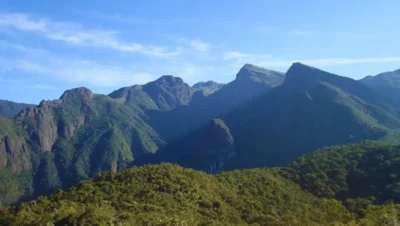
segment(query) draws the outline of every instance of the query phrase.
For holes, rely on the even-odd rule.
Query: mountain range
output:
[[[93,94],[88,88],[78,88],[66,91],[58,100],[41,102],[38,106],[31,106],[21,111],[13,118],[0,117],[0,202],[11,204],[33,198],[43,194],[49,194],[60,188],[68,188],[75,185],[80,181],[92,178],[102,171],[119,171],[130,166],[151,163],[170,162],[212,173],[233,169],[269,166],[285,166],[302,155],[324,146],[358,142],[368,139],[395,142],[399,139],[400,117],[400,105],[393,96],[382,91],[383,87],[374,85],[390,76],[394,82],[396,73],[373,77],[376,81],[372,83],[370,77],[358,81],[326,72],[300,63],[294,63],[286,73],[269,70],[247,64],[240,69],[234,81],[223,85],[212,82],[198,83],[191,87],[180,78],[167,75],[147,84],[121,88],[108,95]]]

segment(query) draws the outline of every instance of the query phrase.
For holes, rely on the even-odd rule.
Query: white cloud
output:
[[[267,59],[272,58],[272,55],[270,54],[249,54],[235,51],[231,51],[226,53],[223,59],[226,60],[240,60],[238,61],[246,60],[244,61],[248,60],[250,64],[253,61],[261,59]]]
[[[61,41],[69,44],[113,49],[118,51],[127,52],[138,52],[150,56],[165,57],[176,56],[180,54],[179,50],[170,51],[162,47],[149,45],[144,45],[133,42],[124,42],[119,39],[118,32],[114,31],[100,30],[88,28],[76,23],[67,23],[52,21],[45,18],[34,19],[30,15],[14,13],[4,13],[0,15],[0,27],[11,28],[21,31],[29,32],[33,32],[49,39]]]
[[[235,51],[231,52],[228,52],[226,55],[225,53],[224,60],[228,60],[241,58],[250,57],[248,56],[250,55],[239,52],[236,52]]]
[[[257,65],[265,67],[288,67],[295,62],[298,62],[312,66],[330,66],[343,65],[356,64],[377,63],[381,63],[400,62],[400,57],[384,57],[380,58],[329,58],[301,60],[270,60],[258,61]]]
[[[191,40],[190,43],[189,43],[191,47],[201,52],[205,52],[204,53],[209,51],[211,46],[211,45],[202,41],[198,39],[194,39],[196,40]]]
[[[311,31],[301,30],[292,30],[288,32],[289,37],[290,36],[294,36],[303,37],[311,36],[315,33]]]
[[[80,10],[79,14],[106,21],[110,21],[118,23],[141,24],[139,25],[163,25],[168,24],[168,22],[164,20],[163,21],[140,17],[136,17],[131,15],[125,15],[117,13],[105,13],[97,11],[81,12]]]

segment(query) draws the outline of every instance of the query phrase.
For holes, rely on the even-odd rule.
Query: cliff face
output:
[[[26,139],[26,135],[20,126],[10,120],[0,117],[0,169],[5,168],[9,170],[14,173],[18,174],[24,170],[30,170],[32,166],[29,146],[27,144]]]
[[[31,170],[30,152],[27,146],[25,141],[22,139],[17,139],[6,136],[5,137],[1,137],[0,142],[0,167],[9,169],[12,172],[17,174],[24,170]]]
[[[74,134],[84,123],[85,107],[88,106],[94,95],[91,91],[85,88],[77,88],[75,89],[69,90],[64,93],[59,100],[51,101],[42,101],[39,106],[26,109],[17,115],[16,120],[20,123],[24,125],[24,129],[28,132],[30,139],[36,150],[47,151],[51,151],[59,135],[65,138],[71,138]]]

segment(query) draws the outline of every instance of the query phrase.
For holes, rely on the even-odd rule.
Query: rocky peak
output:
[[[175,108],[178,106],[187,104],[191,101],[191,97],[193,92],[192,88],[187,84],[180,78],[169,75],[164,75],[158,79],[143,86],[143,91],[147,93],[155,102],[161,110],[170,110]]]
[[[340,76],[326,72],[321,70],[304,64],[298,63],[294,63],[289,69],[286,74],[286,76],[284,84],[287,85],[291,85],[303,88],[311,87],[320,82],[329,82],[338,78],[339,79],[343,77],[340,77]]]
[[[62,100],[75,99],[73,98],[81,97],[85,99],[92,99],[93,95],[92,91],[84,87],[78,87],[80,88],[76,88],[65,91],[63,95],[59,98]]]
[[[148,86],[155,85],[165,87],[183,86],[189,86],[179,77],[175,77],[171,75],[164,75],[162,76],[156,80],[145,85],[143,86]]]

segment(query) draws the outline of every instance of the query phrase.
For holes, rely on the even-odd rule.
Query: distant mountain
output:
[[[395,100],[396,101],[400,101],[400,69],[395,71],[389,72],[381,73],[375,76],[368,76],[360,80],[363,83],[371,87],[385,95]]]
[[[266,166],[281,166],[287,164],[303,154],[308,153],[319,147],[356,142],[368,139],[397,141],[400,137],[400,122],[398,118],[398,105],[389,98],[384,96],[365,85],[352,79],[336,75],[296,62],[288,71],[284,83],[249,103],[221,116],[235,141],[235,158],[225,159],[230,161],[224,161],[225,168],[250,168]],[[180,143],[171,143],[162,149],[184,151],[197,150],[196,153],[201,153],[201,147],[196,140],[196,134],[201,133],[205,129],[200,129],[187,137]],[[188,167],[198,168],[197,164],[189,160],[185,161],[184,153],[181,158],[177,157],[172,161]],[[214,94],[222,92],[224,88]],[[196,159],[202,159],[198,155]],[[170,161],[166,157],[164,161]]]
[[[398,107],[394,102],[368,87],[352,79],[335,75],[301,64],[294,64],[287,72],[284,84],[258,100],[230,114],[223,118],[232,132],[235,139],[240,145],[238,149],[238,159],[243,163],[243,167],[250,167],[268,165],[279,165],[286,164],[303,154],[311,151],[318,147],[356,142],[368,139],[398,140],[400,124],[398,117]]]
[[[196,91],[200,91],[204,93],[205,96],[207,96],[215,92],[224,86],[226,84],[220,84],[213,81],[208,81],[206,82],[199,82],[193,85],[192,88],[193,89]]]
[[[5,100],[0,100],[0,116],[3,116],[8,118],[12,118],[18,114],[18,113],[24,109],[31,107],[32,107],[36,106],[31,104],[17,103]]]

